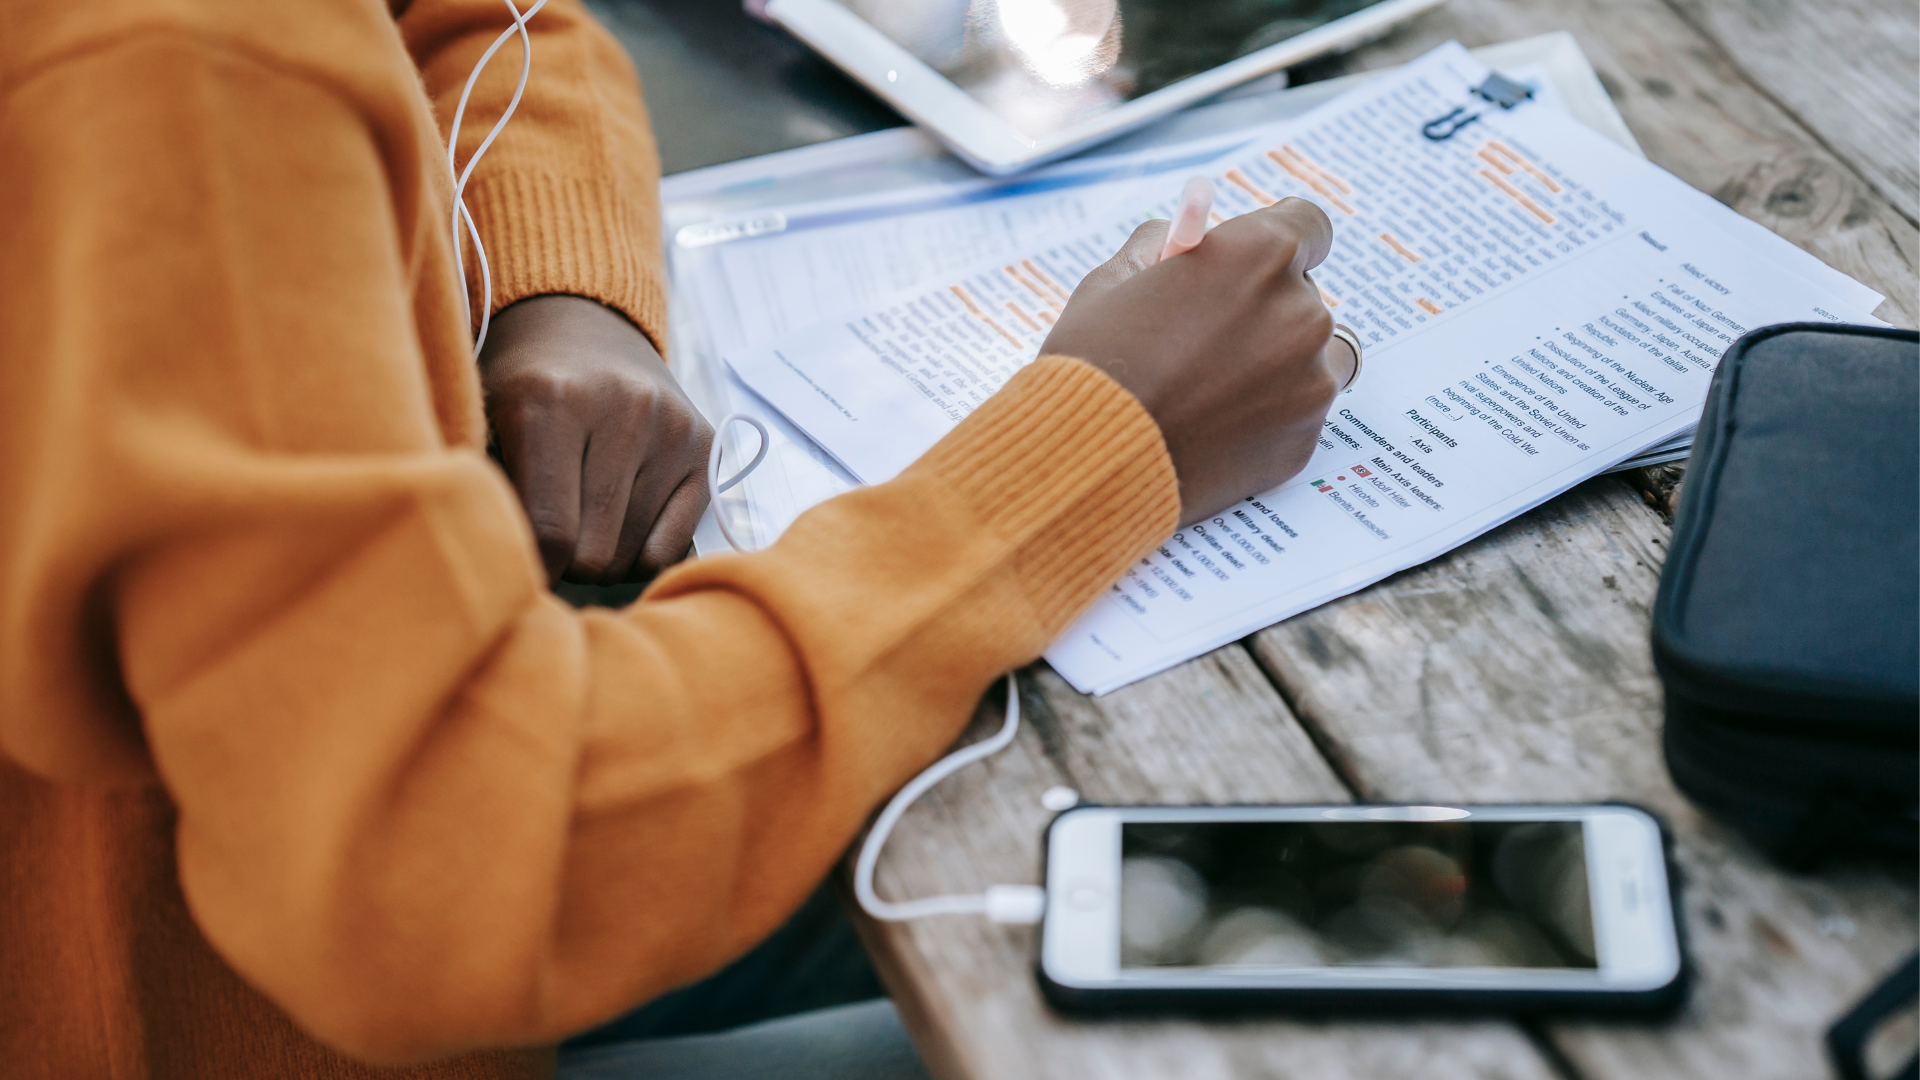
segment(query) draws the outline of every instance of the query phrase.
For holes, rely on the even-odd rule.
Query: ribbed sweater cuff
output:
[[[492,309],[496,312],[512,303],[532,296],[560,293],[584,296],[621,311],[648,335],[663,357],[667,355],[667,308],[658,220],[651,206],[635,205],[611,184],[583,178],[516,172],[494,177],[470,187],[466,198],[485,243],[492,276]],[[477,325],[479,274],[469,274]]]
[[[982,522],[1016,544],[1024,589],[1042,623],[1061,629],[1149,548],[1175,531],[1180,511],[1177,477],[1158,427],[1133,395],[1094,367],[1073,358],[1045,355],[1019,373],[913,467],[934,472],[968,501]]]

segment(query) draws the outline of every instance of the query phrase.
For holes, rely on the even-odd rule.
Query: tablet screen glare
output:
[[[1037,140],[1068,130],[1111,108],[1369,7],[1379,0],[837,0],[896,43],[938,71],[1024,137]]]

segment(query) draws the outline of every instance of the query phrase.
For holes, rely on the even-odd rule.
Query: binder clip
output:
[[[1472,93],[1504,110],[1510,109],[1532,97],[1532,92],[1528,87],[1495,73],[1490,73],[1487,79],[1473,89]],[[1445,141],[1481,117],[1478,112],[1462,117],[1468,107],[1463,105],[1455,108],[1450,112],[1423,125],[1422,134],[1431,141]]]

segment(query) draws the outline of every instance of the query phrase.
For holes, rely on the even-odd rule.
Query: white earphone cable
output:
[[[481,277],[482,314],[473,350],[477,360],[485,343],[491,315],[491,273],[482,239],[463,195],[477,165],[515,113],[530,79],[532,42],[525,26],[547,1],[537,0],[523,13],[512,0],[504,0],[514,24],[500,34],[480,57],[462,89],[449,134],[447,162],[455,186],[450,228],[463,306],[469,325],[472,319],[466,276],[462,227],[473,245]],[[896,903],[879,899],[871,884],[879,854],[897,821],[918,797],[948,775],[1009,745],[1017,734],[1020,712],[1017,678],[1011,671],[1007,676],[1006,718],[1001,730],[991,738],[947,755],[902,788],[884,809],[867,836],[856,862],[855,891],[861,906],[876,919],[894,921],[940,914],[984,914],[998,922],[1037,922],[1044,910],[1044,890],[1032,885],[995,885],[982,894],[940,896]],[[519,81],[508,105],[462,169],[457,162],[457,142],[471,94],[482,72],[505,43],[516,35],[522,40],[523,60]],[[714,499],[741,482],[763,462],[770,448],[770,435],[764,423],[750,414],[728,414],[716,427],[708,462],[709,491]],[[753,459],[723,483],[719,478],[724,433],[735,422],[746,422],[759,433],[759,447]],[[724,538],[737,552],[745,550],[733,534],[716,502],[712,512]]]
[[[503,0],[513,20],[513,25],[502,32],[481,56],[467,79],[457,105],[448,139],[448,164],[455,188],[450,224],[456,270],[460,285],[463,306],[469,325],[472,321],[466,276],[462,224],[474,247],[481,278],[482,315],[473,350],[476,359],[480,354],[490,325],[491,307],[491,274],[485,250],[478,229],[464,201],[465,189],[478,163],[499,136],[517,109],[529,81],[531,65],[531,39],[527,32],[527,23],[548,1],[537,0],[523,13],[512,0]],[[471,95],[479,77],[502,46],[516,34],[522,40],[523,64],[518,83],[508,105],[462,169],[457,164],[457,142]]]
[[[740,483],[760,465],[767,455],[770,445],[770,435],[765,425],[757,418],[745,413],[732,413],[724,417],[715,428],[709,454],[707,473],[713,516],[725,540],[735,551],[743,552],[747,550],[733,535],[718,501],[719,495]],[[755,429],[759,436],[759,448],[754,458],[723,483],[719,479],[723,440],[731,424],[742,421]]]

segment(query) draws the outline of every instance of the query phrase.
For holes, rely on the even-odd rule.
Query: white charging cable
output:
[[[950,753],[914,778],[893,797],[878,816],[861,847],[855,863],[854,888],[857,901],[866,913],[881,921],[900,921],[945,914],[981,914],[998,923],[1025,924],[1038,923],[1045,913],[1045,891],[1040,886],[1019,884],[991,885],[984,893],[947,895],[897,902],[882,900],[874,890],[873,879],[879,856],[895,825],[915,800],[953,772],[1002,750],[1013,742],[1020,724],[1021,710],[1017,675],[1010,671],[1006,677],[1007,701],[1003,726],[993,737]],[[717,497],[742,481],[765,460],[770,444],[768,429],[759,419],[744,413],[731,413],[716,425],[707,472],[715,520],[728,544],[737,551],[747,551],[732,534]],[[724,434],[734,422],[746,422],[759,433],[759,449],[751,461],[723,483],[719,480]]]
[[[490,325],[491,307],[491,275],[486,253],[476,225],[464,201],[464,191],[477,165],[515,113],[528,83],[531,64],[531,41],[526,29],[527,23],[548,0],[537,0],[523,13],[512,0],[503,0],[513,20],[513,25],[502,32],[482,55],[468,77],[460,97],[449,133],[447,159],[455,187],[451,223],[451,234],[463,308],[470,326],[472,321],[464,255],[462,223],[473,244],[481,276],[483,311],[473,350],[475,358],[479,357]],[[456,159],[457,142],[471,94],[481,74],[501,47],[516,34],[522,41],[523,65],[517,86],[507,107],[462,169]]]
[[[854,888],[857,901],[867,914],[882,921],[902,921],[947,914],[980,914],[997,923],[1028,924],[1039,922],[1045,913],[1045,890],[1037,885],[996,884],[977,894],[953,894],[896,902],[879,899],[872,882],[880,853],[896,823],[919,796],[959,769],[994,754],[1012,743],[1019,728],[1021,710],[1017,674],[1010,671],[1006,677],[1007,701],[1002,728],[990,738],[951,753],[914,778],[893,797],[879,815],[863,843],[855,863]]]

